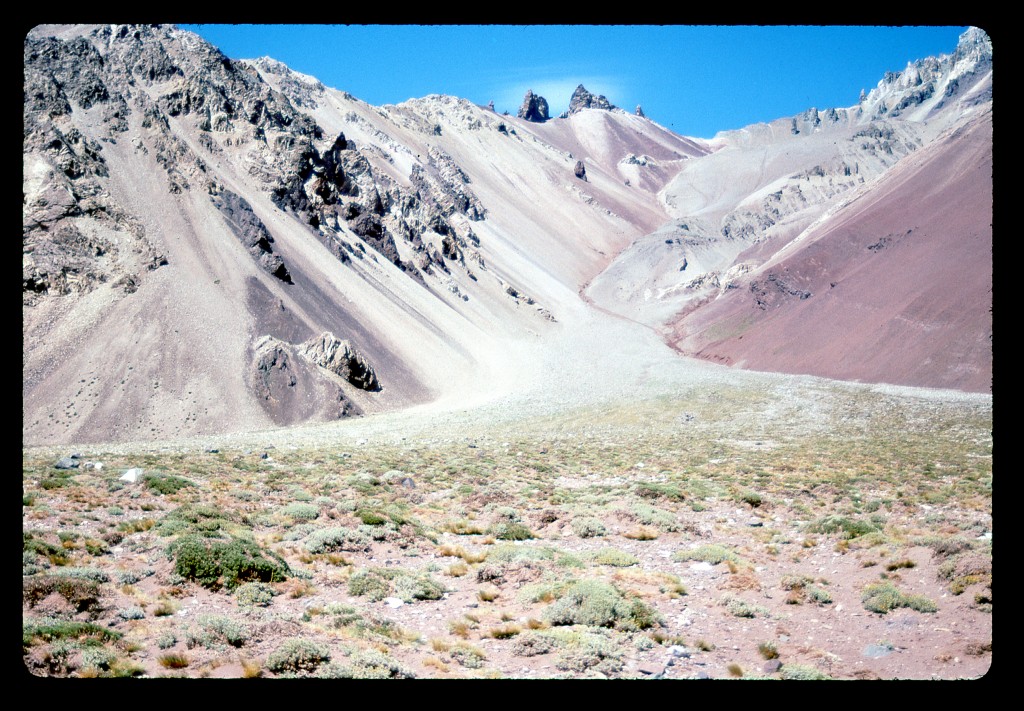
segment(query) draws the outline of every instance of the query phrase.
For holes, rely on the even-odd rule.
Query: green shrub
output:
[[[318,506],[312,504],[301,502],[293,502],[279,509],[280,514],[296,519],[303,520],[315,520],[320,514],[320,510]]]
[[[640,600],[627,600],[613,585],[597,580],[582,580],[568,587],[557,601],[550,605],[544,612],[544,616],[552,625],[586,625],[598,627],[614,627],[627,630],[645,629],[661,623],[661,619],[657,612]]]
[[[442,585],[427,575],[416,574],[396,569],[374,568],[355,573],[349,578],[348,585],[349,593],[355,596],[366,596],[372,601],[378,601],[393,595],[408,603],[418,600],[431,600],[440,599],[446,590]]]
[[[235,596],[236,600],[239,605],[248,607],[257,606],[265,607],[270,605],[276,592],[269,585],[259,582],[250,582],[240,585],[235,591]]]
[[[36,639],[48,642],[65,639],[74,640],[84,643],[92,641],[97,642],[116,641],[122,637],[121,633],[107,628],[94,623],[50,618],[37,618],[23,621],[23,646],[30,646]]]
[[[862,602],[866,610],[883,614],[900,607],[907,607],[916,611],[929,613],[937,611],[937,607],[934,602],[924,596],[914,595],[905,595],[890,582],[883,582],[868,585],[862,593]]]
[[[642,502],[636,502],[630,506],[629,510],[639,523],[646,525],[652,526],[664,532],[674,532],[680,530],[680,524],[675,514]]]
[[[811,666],[796,664],[784,664],[780,669],[780,677],[785,680],[827,680],[831,678],[829,675]]]
[[[844,539],[852,539],[880,530],[880,527],[868,521],[858,520],[838,515],[831,515],[822,518],[810,524],[808,530],[815,533],[831,534],[841,532]]]
[[[500,540],[527,540],[535,538],[532,532],[525,524],[512,522],[514,523],[501,523],[494,525],[491,529],[493,535]]]
[[[415,678],[415,674],[410,670],[404,667],[396,660],[376,649],[367,649],[353,654],[345,666],[339,666],[329,662],[319,667],[314,676],[320,678],[384,679],[398,679]]]
[[[601,565],[606,565],[616,567],[627,567],[639,564],[638,559],[630,553],[613,548],[606,548],[592,554],[590,559],[594,564]]]
[[[560,636],[556,631],[546,633],[556,641],[558,653],[555,659],[555,667],[563,671],[578,673],[593,670],[609,675],[619,672],[623,668],[622,655],[619,645],[605,635],[592,632],[581,632],[573,631]]]
[[[768,609],[743,600],[728,593],[726,593],[720,600],[720,604],[726,608],[730,614],[737,617],[752,618],[759,616],[770,616],[770,612]]]
[[[388,522],[387,516],[372,510],[363,509],[356,512],[356,515],[364,525],[373,526],[381,526]]]
[[[681,489],[677,486],[673,484],[646,482],[640,482],[634,489],[634,493],[641,498],[652,499],[665,499],[677,501],[683,501],[685,497]]]
[[[607,530],[603,523],[595,517],[587,517],[574,518],[571,524],[571,528],[576,535],[582,538],[587,538],[606,535]]]
[[[209,649],[225,643],[234,647],[241,647],[248,641],[250,634],[247,625],[235,619],[222,615],[200,615],[197,619],[195,625],[190,627],[186,630],[185,637],[186,646],[190,648],[201,646]]]
[[[306,551],[315,554],[340,551],[359,552],[370,550],[370,539],[360,531],[338,526],[315,531],[308,536],[305,543]]]
[[[382,600],[391,594],[391,584],[389,579],[383,576],[377,570],[365,570],[353,574],[348,581],[348,594],[359,597],[365,597],[374,602]]]
[[[679,561],[687,561],[694,560],[706,562],[713,564],[718,564],[725,561],[739,562],[740,558],[734,551],[718,544],[706,544],[693,549],[677,551],[673,556],[673,559]]]
[[[175,562],[175,573],[186,579],[193,580],[208,588],[217,589],[223,586],[232,589],[243,583],[252,581],[273,582],[285,580],[290,571],[286,562],[275,553],[262,549],[253,541],[242,539],[232,539],[228,541],[211,540],[192,535],[174,542],[168,548],[168,554]]]
[[[151,490],[160,495],[174,494],[184,488],[195,487],[194,483],[180,477],[158,473],[143,475],[143,483]]]
[[[269,670],[275,673],[294,672],[313,672],[322,664],[330,660],[329,650],[324,646],[310,640],[294,638],[287,640],[276,650],[267,657],[266,666]]]

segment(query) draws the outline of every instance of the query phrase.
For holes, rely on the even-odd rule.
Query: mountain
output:
[[[372,106],[270,59],[232,61],[195,35],[170,26],[38,26],[25,39],[23,210],[23,439],[26,443],[140,440],[270,428],[438,403],[463,406],[535,387],[555,392],[569,370],[631,367],[652,332],[683,353],[747,367],[880,382],[988,391],[991,377],[991,43],[981,30],[968,31],[952,54],[919,62],[885,78],[854,107],[806,113],[703,140],[683,137],[578,86],[570,113],[551,119],[536,96],[523,117],[503,115],[455,97],[434,95],[396,105]]]

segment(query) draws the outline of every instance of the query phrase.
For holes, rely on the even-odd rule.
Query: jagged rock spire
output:
[[[548,120],[549,116],[548,111],[548,104],[545,98],[534,94],[531,90],[527,90],[522,104],[517,114],[518,117],[534,122],[542,122]]]

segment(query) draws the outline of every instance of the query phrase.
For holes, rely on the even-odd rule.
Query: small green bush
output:
[[[193,648],[197,646],[212,648],[225,643],[234,647],[242,647],[250,636],[248,626],[238,620],[222,615],[200,615],[197,619],[195,625],[188,628],[185,635],[186,646]]]
[[[576,535],[582,538],[587,538],[601,536],[605,535],[607,531],[603,523],[595,517],[588,516],[573,519],[571,523],[571,528]]]
[[[598,627],[615,627],[619,629],[630,630],[646,629],[662,622],[657,612],[640,600],[627,600],[613,585],[597,580],[584,580],[573,584],[564,591],[559,599],[545,610],[544,617],[553,625],[588,625]]]
[[[535,538],[532,532],[525,524],[512,522],[514,523],[500,523],[493,526],[491,530],[495,538],[502,540],[527,540]]]
[[[673,484],[646,482],[640,482],[634,489],[634,493],[641,498],[652,499],[665,499],[677,501],[683,501],[685,497],[681,489],[677,486]]]
[[[929,613],[936,612],[938,608],[934,602],[924,596],[914,595],[905,595],[890,582],[883,582],[868,585],[862,593],[862,602],[866,610],[883,614],[900,607],[906,607],[921,612]]]
[[[312,504],[301,502],[293,502],[281,508],[279,512],[283,515],[300,520],[315,520],[320,514],[320,510],[318,506]]]
[[[859,520],[837,515],[830,515],[822,518],[810,524],[808,530],[815,533],[831,534],[841,532],[844,539],[853,539],[880,530],[880,527],[868,521]]]
[[[233,539],[226,541],[212,540],[192,535],[184,537],[168,546],[168,554],[175,562],[175,573],[186,579],[193,580],[208,588],[217,589],[223,586],[232,589],[248,581],[274,582],[286,579],[290,571],[286,562],[278,554],[262,549],[253,540]]]
[[[155,473],[153,474],[144,475],[143,482],[149,489],[160,495],[174,494],[184,488],[194,487],[195,484],[183,478],[171,475]]]
[[[688,561],[693,560],[707,562],[716,565],[724,561],[739,562],[740,558],[734,551],[718,544],[706,544],[693,549],[677,551],[672,557],[678,561]]]
[[[235,597],[237,602],[240,606],[251,607],[256,606],[265,607],[270,605],[276,592],[269,585],[259,582],[250,582],[240,585],[235,591]]]
[[[314,672],[320,665],[330,660],[329,650],[325,646],[309,640],[295,638],[287,640],[276,650],[267,657],[266,666],[269,670],[275,673],[295,672]]]
[[[606,565],[616,567],[627,567],[639,564],[638,559],[630,553],[613,548],[606,548],[594,553],[590,559],[594,564],[601,565]]]
[[[809,665],[791,664],[784,664],[780,669],[780,677],[785,680],[827,680],[831,678],[829,675]]]
[[[370,547],[370,538],[360,531],[339,526],[315,531],[308,536],[305,543],[306,550],[313,554],[342,551],[357,552],[368,551]]]
[[[418,600],[433,600],[440,599],[446,591],[442,585],[427,575],[420,575],[396,569],[374,568],[355,573],[349,578],[348,585],[349,593],[355,596],[363,596],[373,601],[378,601],[393,595],[408,603]]]
[[[121,633],[93,623],[81,621],[74,621],[51,618],[37,618],[23,621],[23,646],[28,647],[36,640],[50,642],[64,639],[77,640],[83,643],[96,642],[116,641],[122,637]]]

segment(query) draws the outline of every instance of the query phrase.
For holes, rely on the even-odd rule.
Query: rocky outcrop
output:
[[[295,345],[265,335],[254,344],[249,379],[250,386],[264,410],[277,425],[288,425],[316,419],[335,419],[361,414],[361,410],[347,398],[341,385],[329,377],[324,377],[313,363],[299,353]]]
[[[220,193],[211,196],[211,200],[218,209],[232,231],[264,271],[287,283],[293,282],[281,257],[273,252],[272,244],[274,240],[264,223],[256,216],[248,202],[236,194],[223,188]]]
[[[574,173],[575,177],[584,181],[587,181],[586,173],[586,169],[584,164],[582,160],[578,160],[574,167]]]
[[[298,353],[311,362],[339,376],[351,384],[365,391],[378,391],[382,388],[371,364],[346,341],[338,339],[331,332],[324,332],[320,336],[312,338],[299,346]]]
[[[545,98],[534,94],[531,90],[527,90],[522,103],[517,113],[517,117],[533,122],[543,122],[549,119],[548,104]]]
[[[642,107],[638,104],[635,109],[635,115],[639,117],[645,117],[645,113],[643,111]]]
[[[611,110],[617,108],[612,104],[602,95],[595,95],[586,90],[584,85],[578,85],[571,98],[568,111],[569,116],[585,109],[591,109]]]

